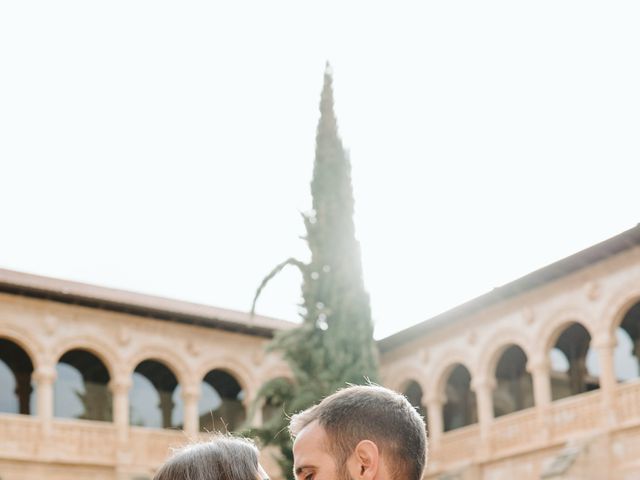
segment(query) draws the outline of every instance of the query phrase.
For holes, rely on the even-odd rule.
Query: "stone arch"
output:
[[[247,380],[242,380],[237,373],[238,368],[229,368],[228,365],[223,366],[219,364],[207,370],[199,383],[200,396],[198,404],[198,411],[200,431],[238,431],[246,421],[252,398],[246,388]]]
[[[640,289],[635,282],[617,291],[604,308],[599,330],[601,335],[600,340],[603,345],[610,345],[613,349],[614,372],[616,380],[620,382],[637,379],[640,373]]]
[[[35,414],[34,403],[34,376],[35,366],[32,354],[11,336],[0,333],[0,385],[0,412],[13,413],[27,415]]]
[[[480,348],[480,357],[478,361],[478,374],[483,378],[493,378],[497,364],[501,356],[510,346],[514,345],[520,347],[524,352],[528,360],[532,358],[533,353],[528,336],[520,331],[511,328],[502,330],[496,335],[487,340]]]
[[[126,362],[126,370],[131,378],[136,367],[142,362],[146,360],[154,360],[164,364],[175,376],[179,385],[189,385],[193,383],[191,381],[194,377],[192,370],[188,366],[178,355],[173,355],[166,346],[158,345],[153,345],[149,346],[145,346],[138,350],[135,355],[128,358]]]
[[[640,301],[640,279],[626,285],[611,296],[611,298],[607,303],[603,310],[601,317],[601,324],[597,325],[600,332],[606,332],[609,338],[615,338],[615,330],[620,325],[628,310]]]
[[[54,386],[54,416],[61,418],[73,418],[97,421],[111,422],[113,418],[113,409],[112,396],[109,386],[113,375],[104,359],[105,357],[85,343],[77,345],[70,343],[60,352],[56,351],[55,360],[56,376]]]
[[[427,408],[427,395],[422,385],[419,381],[412,378],[406,378],[402,384],[402,389],[398,391],[404,396],[426,422],[428,421]]]
[[[591,336],[592,340],[595,336],[595,327],[592,319],[592,315],[581,309],[573,307],[569,307],[560,309],[541,321],[541,326],[534,336],[538,341],[533,345],[530,352],[532,356],[546,358],[548,352],[554,345],[560,335],[566,327],[573,323],[577,323],[583,326]]]
[[[528,367],[530,357],[524,349],[519,344],[511,342],[503,346],[495,352],[500,354],[495,356],[491,365],[493,416],[497,417],[533,407],[534,403],[533,379]]]
[[[401,393],[405,390],[411,381],[415,381],[421,388],[425,396],[427,395],[427,383],[425,380],[425,370],[414,366],[406,365],[400,365],[391,372],[394,376],[386,375],[389,379],[386,386],[395,391]]]
[[[215,370],[223,371],[233,376],[238,382],[244,392],[247,399],[253,399],[258,387],[254,387],[251,374],[250,369],[237,360],[228,358],[218,358],[201,365],[197,370],[194,376],[194,380],[198,385],[210,371]]]
[[[558,310],[544,322],[537,335],[538,341],[535,347],[535,354],[537,359],[552,359],[551,363],[550,376],[552,399],[555,400],[597,388],[599,381],[597,376],[589,376],[588,371],[589,359],[597,362],[597,357],[592,349],[597,330],[597,326],[591,314],[585,310],[572,306]],[[566,349],[571,345],[580,345],[569,340],[574,333],[579,334],[582,328],[589,337],[588,343],[584,343],[584,351],[576,352],[573,347],[569,348],[574,352],[570,359],[558,342],[562,341]],[[560,360],[566,365],[560,370],[553,368],[553,358]],[[580,338],[581,334],[575,339]]]
[[[4,338],[14,343],[24,350],[27,355],[30,359],[33,365],[35,372],[43,363],[42,356],[43,346],[24,329],[9,326],[4,326],[0,328],[0,338]]]
[[[444,395],[444,391],[447,380],[454,368],[459,364],[465,367],[470,373],[473,378],[477,374],[471,367],[473,361],[465,351],[457,350],[448,350],[434,361],[433,374],[430,381],[425,386],[425,390],[427,397]]]
[[[121,362],[115,350],[107,343],[100,338],[89,335],[82,335],[78,336],[74,336],[62,339],[55,344],[52,357],[54,366],[58,363],[61,357],[67,352],[73,350],[84,350],[94,355],[103,363],[107,370],[111,379],[115,378],[118,368]]]
[[[475,392],[472,386],[473,375],[466,365],[457,362],[447,369],[447,373],[443,380],[443,389],[442,394],[445,401],[442,406],[442,415],[444,431],[449,431],[458,428],[470,425],[478,422],[477,400]]]
[[[180,371],[176,365],[171,363],[171,356],[147,350],[137,355],[132,363],[130,374],[131,382],[131,387],[129,391],[130,425],[141,426],[153,428],[177,428],[182,429],[184,425],[184,394],[182,379],[185,371]]]

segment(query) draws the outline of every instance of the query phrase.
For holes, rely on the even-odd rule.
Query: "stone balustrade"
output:
[[[578,434],[585,432],[592,432],[603,426],[606,415],[602,408],[602,391],[595,391],[559,400],[553,403],[550,410],[551,419],[548,423],[551,428],[551,439],[557,441],[564,441]]]
[[[433,454],[432,460],[440,466],[452,464],[462,461],[469,460],[469,456],[474,454],[478,448],[480,437],[479,425],[471,425],[447,432],[443,434],[440,444]]]
[[[174,449],[179,448],[193,441],[203,441],[211,436],[207,433],[200,433],[193,438],[178,430],[158,429],[131,426],[125,439],[119,438],[117,428],[113,423],[81,420],[54,419],[48,432],[43,421],[39,417],[1,413],[0,418],[0,459],[17,460],[36,463],[45,461],[49,464],[68,464],[101,467],[106,467],[114,472],[125,472],[124,478],[151,478],[153,471],[169,457]],[[273,472],[277,472],[277,466],[273,457],[277,452],[272,448],[262,452],[262,463]]]
[[[490,423],[487,449],[478,424],[468,426],[443,433],[437,447],[431,449],[427,474],[427,478],[438,478],[439,472],[455,470],[471,463],[482,464],[488,468],[493,462],[516,455],[538,455],[540,451],[551,448],[562,448],[567,442],[607,432],[613,437],[621,439],[618,448],[620,455],[628,451],[623,448],[630,428],[640,426],[640,380],[615,386],[615,396],[617,403],[617,422],[612,425],[607,423],[607,411],[603,402],[603,393],[599,390],[555,401],[547,409],[531,408],[493,419]]]
[[[495,454],[512,454],[518,451],[529,449],[532,441],[538,436],[539,427],[538,412],[534,409],[529,409],[500,417],[494,420],[490,428],[489,441],[490,451]]]
[[[138,427],[131,427],[127,450],[130,452],[131,456],[130,462],[134,465],[143,466],[158,466],[164,462],[174,449],[184,445],[192,441],[182,431],[153,429]]]
[[[630,383],[622,385],[618,388],[616,409],[617,419],[621,425],[628,426],[636,425],[640,423],[640,382],[630,382]]]

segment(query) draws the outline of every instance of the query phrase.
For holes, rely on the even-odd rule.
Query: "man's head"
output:
[[[297,480],[420,480],[425,467],[427,442],[424,421],[404,396],[379,386],[354,386],[338,391],[318,404],[292,417],[289,429],[294,440],[294,472]]]

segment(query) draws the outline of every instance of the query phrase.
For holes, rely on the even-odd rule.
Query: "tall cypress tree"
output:
[[[373,337],[373,327],[368,295],[363,284],[360,248],[356,239],[353,218],[354,206],[350,161],[339,136],[334,107],[331,69],[327,63],[320,103],[320,118],[317,129],[314,169],[311,184],[312,210],[303,216],[306,232],[305,238],[311,253],[311,261],[307,263],[291,258],[280,264],[265,278],[257,290],[253,305],[268,282],[287,265],[295,265],[302,273],[302,302],[300,310],[302,324],[294,329],[277,333],[269,349],[281,353],[293,373],[293,383],[280,379],[264,384],[257,397],[280,407],[280,415],[276,415],[262,427],[251,431],[266,443],[278,445],[283,453],[281,466],[286,477],[291,478],[292,464],[291,443],[286,431],[289,415],[308,407],[348,383],[359,384],[377,380],[377,352]]]

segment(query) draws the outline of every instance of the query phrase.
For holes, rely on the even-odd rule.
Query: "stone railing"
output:
[[[616,397],[616,407],[617,420],[623,425],[636,425],[640,423],[640,382],[632,382],[620,385],[617,390]]]
[[[554,441],[562,441],[582,432],[597,429],[603,421],[604,417],[602,413],[602,396],[600,390],[586,393],[558,400],[552,403],[549,413],[550,417],[548,424],[551,430],[551,439]]]
[[[115,464],[117,447],[116,434],[116,427],[111,423],[81,420],[67,420],[57,419],[53,421],[50,437],[45,437],[47,450],[51,459],[63,462],[83,464],[102,465],[110,466]]]
[[[468,426],[449,431],[444,434],[441,439],[440,444],[435,453],[436,459],[439,464],[453,464],[463,460],[469,460],[469,456],[476,452],[479,444],[479,427],[476,423]]]
[[[118,453],[127,452],[124,457],[127,464],[151,467],[157,467],[170,455],[172,447],[177,447],[186,444],[189,440],[182,431],[176,431],[130,427],[128,441],[118,444],[117,428],[113,423],[67,419],[53,419],[47,429],[39,417],[0,413],[0,458],[44,461],[48,462],[108,466],[115,466],[123,460],[118,458]]]
[[[137,427],[130,427],[129,441],[130,451],[132,455],[132,463],[135,465],[144,465],[156,467],[162,464],[171,454],[173,450],[187,444],[190,440],[182,431],[174,430],[165,430]]]
[[[489,438],[490,451],[494,453],[498,452],[503,453],[511,452],[527,448],[538,435],[538,414],[537,410],[532,408],[496,418],[493,422],[490,429]]]
[[[431,472],[440,471],[478,459],[478,455],[486,460],[547,447],[552,444],[559,445],[571,438],[598,431],[606,425],[607,416],[603,411],[604,406],[602,391],[593,391],[553,402],[546,410],[532,408],[494,419],[487,428],[488,442],[482,439],[479,425],[473,425],[443,433],[438,446],[433,448],[430,456]],[[618,426],[640,425],[640,381],[618,386],[615,394],[618,422]]]
[[[4,414],[0,414],[0,457],[4,458],[19,459],[30,459],[35,458],[38,453],[39,444],[38,440],[41,436],[42,431],[41,424],[38,418],[22,415]]]

